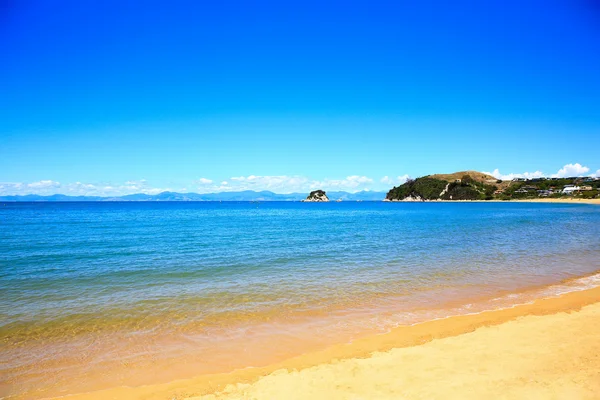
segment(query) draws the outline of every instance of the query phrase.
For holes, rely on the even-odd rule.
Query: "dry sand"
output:
[[[362,339],[350,344],[339,345],[320,352],[299,357],[274,366],[248,369],[227,374],[206,376],[164,384],[134,388],[116,388],[98,392],[66,397],[70,399],[98,400],[103,399],[182,399],[195,400],[242,399],[465,399],[600,399],[600,287],[506,309],[444,319],[396,329],[388,334]]]

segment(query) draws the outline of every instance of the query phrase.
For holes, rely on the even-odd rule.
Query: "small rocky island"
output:
[[[302,200],[304,202],[329,202],[329,198],[327,196],[325,191],[321,190],[317,190],[310,192],[306,199]]]

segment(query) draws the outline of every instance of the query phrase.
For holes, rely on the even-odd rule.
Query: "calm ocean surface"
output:
[[[264,364],[343,341],[434,318],[510,305],[540,294],[551,295],[600,283],[593,274],[600,269],[600,207],[588,205],[517,203],[385,203],[381,202],[303,203],[231,203],[0,203],[0,397],[37,398],[119,385],[134,385]]]

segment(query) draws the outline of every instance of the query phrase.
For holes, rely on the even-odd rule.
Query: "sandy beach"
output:
[[[398,328],[387,334],[362,339],[350,344],[342,344],[317,353],[304,355],[277,365],[261,368],[252,368],[234,372],[135,388],[119,388],[66,397],[71,400],[126,399],[177,399],[200,400],[237,399],[444,399],[486,398],[523,399],[597,399],[600,394],[600,332],[597,327],[600,316],[600,287],[545,299],[507,309],[449,318]]]
[[[592,199],[570,198],[541,198],[537,199],[512,200],[510,201],[514,202],[528,202],[551,203],[556,203],[577,204],[591,204],[600,205],[600,198]]]
[[[574,204],[587,204],[600,205],[600,198],[593,199],[571,198],[536,198],[532,199],[525,199],[503,200],[428,200],[424,202],[443,203],[515,203],[551,203]],[[420,201],[401,201],[393,200],[390,202],[422,202]]]
[[[600,334],[596,328],[600,317],[600,304],[593,304],[574,312],[564,312],[543,316],[526,316],[500,325],[483,327],[472,332],[432,341],[422,345],[379,352],[366,359],[348,359],[297,371],[279,370],[253,384],[230,386],[222,393],[192,398],[196,400],[229,399],[375,399],[463,399],[467,398],[546,399],[597,399],[600,395]]]

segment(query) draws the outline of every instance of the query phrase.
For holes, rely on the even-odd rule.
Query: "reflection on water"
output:
[[[498,308],[596,284],[598,279],[571,280],[600,270],[600,213],[597,207],[587,205],[476,203],[410,204],[354,203],[139,203],[8,204],[0,209],[0,370],[0,395],[33,398],[125,384],[135,385],[264,364],[371,333],[384,332],[395,326],[485,309]]]

